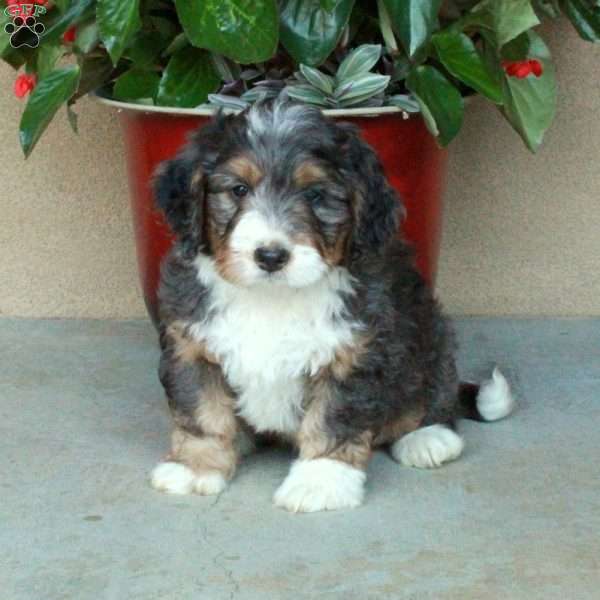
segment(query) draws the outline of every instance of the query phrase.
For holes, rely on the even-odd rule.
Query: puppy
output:
[[[386,180],[379,159],[351,125],[329,120],[316,108],[280,101],[256,105],[239,115],[219,116],[198,131],[178,156],[160,166],[155,183],[156,200],[178,240],[163,265],[160,293],[160,375],[174,420],[170,455],[153,470],[151,481],[154,488],[171,493],[220,494],[232,478],[245,444],[256,433],[276,434],[298,446],[299,457],[273,497],[276,505],[292,512],[307,512],[355,507],[363,502],[366,467],[374,448],[385,445],[400,464],[421,468],[436,467],[461,455],[464,442],[454,429],[459,416],[491,421],[507,415],[513,406],[510,390],[499,370],[486,386],[459,386],[454,357],[454,341],[451,329],[414,265],[410,249],[396,237],[401,201]]]

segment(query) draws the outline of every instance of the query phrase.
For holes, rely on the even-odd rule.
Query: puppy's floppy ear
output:
[[[222,118],[219,114],[214,121],[198,130],[176,157],[159,165],[154,178],[154,192],[157,206],[164,214],[168,224],[179,239],[185,251],[192,253],[197,252],[202,244],[202,238],[205,189],[205,174],[216,158],[218,141],[222,132]]]
[[[163,212],[170,227],[178,237],[183,237],[190,228],[194,212],[195,199],[192,193],[194,187],[201,196],[203,192],[202,185],[198,185],[202,177],[199,165],[191,159],[190,153],[187,148],[184,153],[171,160],[161,163],[156,172],[154,182],[154,189],[157,207]],[[196,180],[196,185],[192,186],[192,179]],[[202,197],[196,199],[201,203]]]
[[[352,235],[350,252],[353,258],[380,251],[397,232],[400,215],[403,209],[400,197],[387,181],[380,160],[375,152],[360,136],[356,127],[350,124],[342,123],[338,127],[342,136],[341,151],[352,186],[356,191],[353,208],[355,224]]]

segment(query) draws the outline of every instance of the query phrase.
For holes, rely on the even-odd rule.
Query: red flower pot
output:
[[[439,148],[419,116],[404,120],[400,112],[390,108],[379,109],[358,109],[346,111],[325,111],[333,116],[356,124],[364,137],[378,152],[390,181],[404,199],[408,215],[402,226],[403,233],[415,247],[418,267],[429,283],[434,285],[439,252],[442,212],[442,200],[447,152]],[[161,260],[172,245],[172,236],[160,213],[155,209],[150,182],[157,165],[163,160],[173,157],[186,140],[189,132],[207,122],[209,111],[163,109],[123,103],[100,99],[105,103],[118,107],[124,133],[131,197],[131,204],[140,277],[146,306],[153,321],[157,321],[157,292]],[[373,117],[373,110],[380,113]]]

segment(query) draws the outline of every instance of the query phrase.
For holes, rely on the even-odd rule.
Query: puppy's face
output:
[[[200,252],[212,256],[222,277],[238,286],[281,285],[297,288],[313,284],[333,268],[345,264],[366,251],[376,251],[395,231],[398,202],[383,176],[379,162],[372,151],[352,130],[324,118],[318,110],[285,102],[257,106],[237,116],[222,117],[201,130],[179,157],[162,167],[157,180],[157,199],[171,225],[191,254]]]
[[[348,237],[352,222],[352,193],[334,167],[325,158],[318,158],[296,144],[296,153],[281,149],[276,153],[263,153],[251,148],[240,148],[230,157],[219,163],[207,179],[206,217],[209,246],[214,255],[217,267],[223,277],[239,285],[248,286],[263,282],[298,287],[309,285],[320,279],[328,269],[340,264],[345,256]]]

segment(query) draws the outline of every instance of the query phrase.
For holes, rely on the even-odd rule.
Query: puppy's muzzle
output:
[[[256,249],[254,253],[254,259],[256,263],[261,269],[270,273],[281,270],[289,261],[290,255],[289,251],[280,246],[263,246]]]

